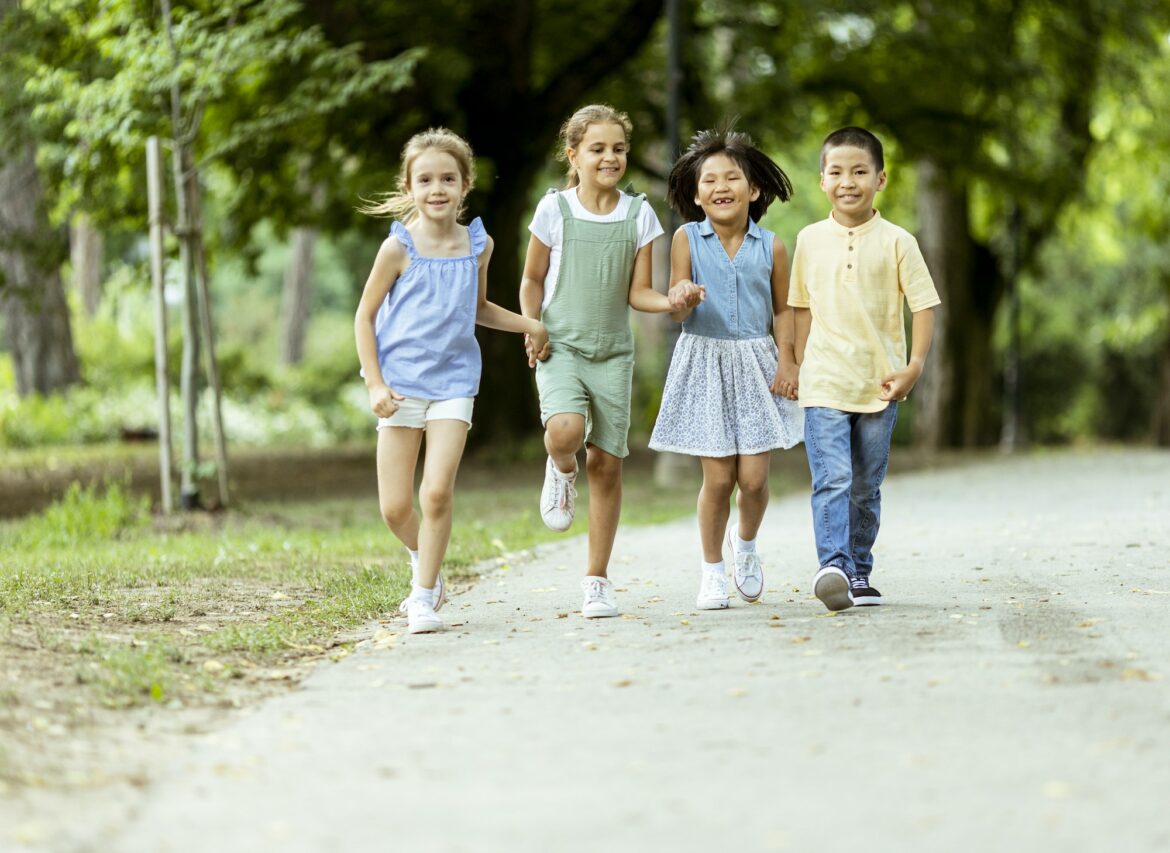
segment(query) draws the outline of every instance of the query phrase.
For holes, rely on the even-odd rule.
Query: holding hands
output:
[[[676,311],[692,309],[702,302],[705,298],[705,288],[687,279],[678,282],[669,289],[667,296],[672,310]]]
[[[548,359],[550,353],[549,336],[546,327],[540,322],[537,331],[524,334],[524,345],[530,368],[534,368],[537,361],[543,361]]]
[[[796,400],[798,396],[798,388],[799,368],[795,363],[787,362],[782,357],[778,363],[777,370],[770,389],[772,394],[781,396],[790,400]]]
[[[399,394],[385,384],[372,385],[368,390],[371,409],[379,418],[388,418],[393,416],[399,408],[398,401],[405,399],[403,395]]]

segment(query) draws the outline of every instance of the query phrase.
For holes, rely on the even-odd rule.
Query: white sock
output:
[[[422,586],[416,582],[412,582],[412,588],[411,597],[418,598],[422,598],[428,601],[432,601],[434,594],[433,588],[429,589]]]
[[[411,565],[412,579],[412,583],[417,582],[417,578],[419,559],[419,554],[418,550],[412,550],[406,547]]]
[[[739,553],[754,553],[756,550],[756,540],[745,541],[738,536],[738,526],[734,535],[735,550]]]
[[[703,561],[702,566],[704,572],[717,572],[724,575],[726,571],[724,560],[713,563]]]

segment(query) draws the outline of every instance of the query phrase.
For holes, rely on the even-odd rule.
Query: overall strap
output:
[[[630,207],[625,218],[628,221],[636,221],[642,205],[646,198],[645,194],[638,194],[633,196]]]

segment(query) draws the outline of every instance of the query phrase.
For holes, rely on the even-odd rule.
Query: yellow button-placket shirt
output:
[[[827,407],[850,412],[877,412],[889,405],[879,398],[882,377],[907,365],[906,343],[903,314],[903,296],[912,313],[941,303],[915,237],[904,229],[885,220],[876,211],[871,219],[858,227],[845,227],[831,217],[806,227],[798,234],[791,270],[788,305],[810,310],[812,323],[799,376],[799,395],[801,407]]]

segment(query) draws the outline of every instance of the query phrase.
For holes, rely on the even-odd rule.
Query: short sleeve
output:
[[[417,259],[418,254],[408,229],[400,222],[396,220],[391,225],[390,235],[395,237],[402,244],[411,260]]]
[[[806,268],[804,244],[802,240],[803,234],[798,234],[791,264],[788,297],[788,306],[796,308],[808,308],[810,303],[806,277]]]
[[[476,217],[468,226],[472,255],[478,257],[484,250],[487,243],[488,235],[480,217]]]
[[[907,233],[900,236],[898,242],[898,285],[905,296],[910,312],[916,312],[941,304],[941,302],[919,246],[913,235]]]
[[[655,212],[647,200],[644,200],[638,213],[638,248],[640,249],[665,232]]]
[[[548,247],[556,246],[558,242],[557,238],[563,224],[561,214],[558,207],[555,194],[549,193],[542,197],[538,204],[529,227],[530,232]]]

